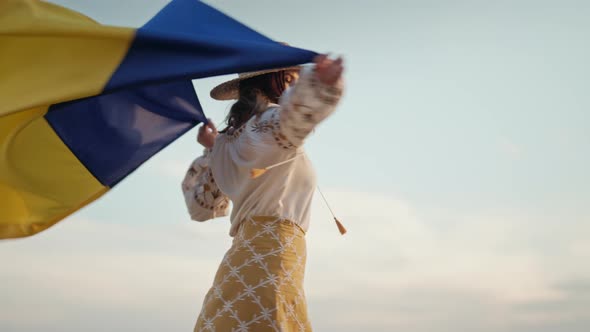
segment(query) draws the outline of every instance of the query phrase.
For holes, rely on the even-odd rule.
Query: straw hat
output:
[[[239,73],[238,78],[220,84],[211,90],[210,95],[213,99],[220,100],[230,100],[239,98],[239,85],[240,81],[254,77],[270,73],[282,71],[297,71],[301,68],[298,66],[294,66],[290,67],[287,67],[272,69],[263,70],[251,72]]]

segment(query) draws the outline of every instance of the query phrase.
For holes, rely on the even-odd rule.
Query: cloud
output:
[[[125,312],[128,316],[125,325],[134,326],[143,325],[134,318],[147,315],[145,322],[153,321],[145,330],[159,331],[157,322],[179,320],[169,326],[173,330],[186,330],[193,324],[200,304],[213,279],[219,261],[229,244],[226,225],[218,223],[203,224],[193,223],[166,225],[131,225],[78,218],[70,218],[51,229],[34,237],[0,243],[0,258],[4,263],[0,275],[3,294],[0,304],[0,330],[9,331],[39,330],[42,326],[44,331],[107,330],[121,331],[125,329],[116,322],[104,322],[104,317],[115,317]]]
[[[467,214],[456,211],[430,216],[409,201],[392,195],[333,189],[324,192],[333,209],[350,231],[345,237],[339,234],[328,210],[317,195],[313,203],[312,224],[307,236],[308,254],[306,285],[310,314],[315,329],[322,331],[392,331],[455,331],[459,330],[510,331],[542,330],[558,324],[570,324],[570,331],[583,331],[581,323],[589,320],[585,309],[590,302],[590,293],[584,284],[573,282],[590,278],[590,268],[580,262],[588,260],[586,223],[571,223],[560,232],[555,231],[557,225],[536,216]],[[20,332],[43,329],[47,331],[162,330],[190,330],[222,257],[231,244],[227,218],[201,223],[126,223],[122,219],[105,221],[85,218],[81,213],[32,238],[0,243],[0,258],[3,262],[0,278],[3,294],[0,304],[0,330]]]
[[[558,234],[552,231],[554,221],[532,216],[504,215],[462,215],[456,212],[436,218],[424,218],[408,201],[386,195],[336,190],[332,190],[325,193],[334,209],[350,230],[345,238],[340,238],[319,200],[315,202],[313,226],[309,234],[309,250],[308,285],[310,301],[322,301],[322,308],[333,308],[318,318],[323,330],[344,330],[372,326],[370,330],[441,331],[467,330],[472,329],[495,331],[518,331],[525,326],[540,326],[554,322],[580,321],[580,317],[575,314],[581,309],[574,304],[547,316],[531,310],[512,310],[529,304],[550,302],[573,303],[575,299],[558,284],[574,277],[590,276],[590,269],[577,263],[582,256],[571,257],[570,249],[581,255],[586,253],[583,223],[574,223],[572,229]],[[535,241],[540,238],[552,238],[549,254],[537,247]],[[322,317],[346,317],[339,320],[340,325]],[[347,306],[338,303],[354,303]]]

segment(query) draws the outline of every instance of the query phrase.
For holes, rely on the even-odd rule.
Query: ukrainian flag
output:
[[[33,235],[49,227],[104,194],[152,156],[199,123],[206,120],[190,79],[248,71],[291,66],[311,61],[317,53],[282,45],[269,39],[197,0],[174,0],[142,27],[138,29],[102,25],[79,13],[53,4],[32,0],[0,0],[0,238],[13,238]]]

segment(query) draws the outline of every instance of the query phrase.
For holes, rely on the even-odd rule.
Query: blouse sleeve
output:
[[[209,151],[207,148],[203,155],[195,159],[188,170],[182,183],[182,189],[188,211],[192,220],[199,221],[204,221],[215,218],[228,215],[229,209],[229,198],[220,191],[213,177],[209,164]]]
[[[341,97],[343,89],[343,81],[341,78],[335,85],[327,85],[319,81],[315,72],[315,66],[304,66],[301,71],[299,80],[292,88],[287,90],[280,100],[281,111],[279,117],[280,132],[278,140],[282,148],[294,148],[302,145],[305,139],[319,123],[329,116],[335,109]]]
[[[317,79],[314,65],[302,67],[298,82],[283,94],[278,105],[271,105],[265,112],[253,117],[244,125],[230,133],[224,133],[221,143],[217,140],[213,148],[215,152],[213,160],[216,171],[223,172],[224,188],[226,183],[230,187],[238,182],[242,174],[236,170],[248,170],[265,168],[294,156],[303,144],[305,139],[317,125],[334,111],[342,94],[343,86],[342,79],[333,85],[325,85]]]

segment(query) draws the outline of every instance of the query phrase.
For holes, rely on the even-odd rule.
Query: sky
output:
[[[345,56],[346,91],[337,111],[317,128],[305,145],[322,188],[333,210],[350,232],[341,237],[318,194],[313,202],[311,226],[307,235],[308,255],[305,283],[310,318],[315,331],[494,332],[583,332],[590,326],[590,175],[590,134],[588,80],[590,76],[589,3],[585,1],[466,1],[450,0],[324,1],[210,0],[206,2],[269,37],[298,47]],[[29,238],[0,242],[0,332],[138,331],[191,331],[222,256],[231,244],[227,217],[198,224],[189,219],[179,185],[190,162],[201,153],[194,129],[176,141],[100,199],[46,231]],[[58,4],[75,9],[105,24],[139,27],[168,2],[161,0],[53,0]],[[207,115],[220,125],[230,104],[209,99],[209,90],[233,75],[194,81],[195,88]]]

